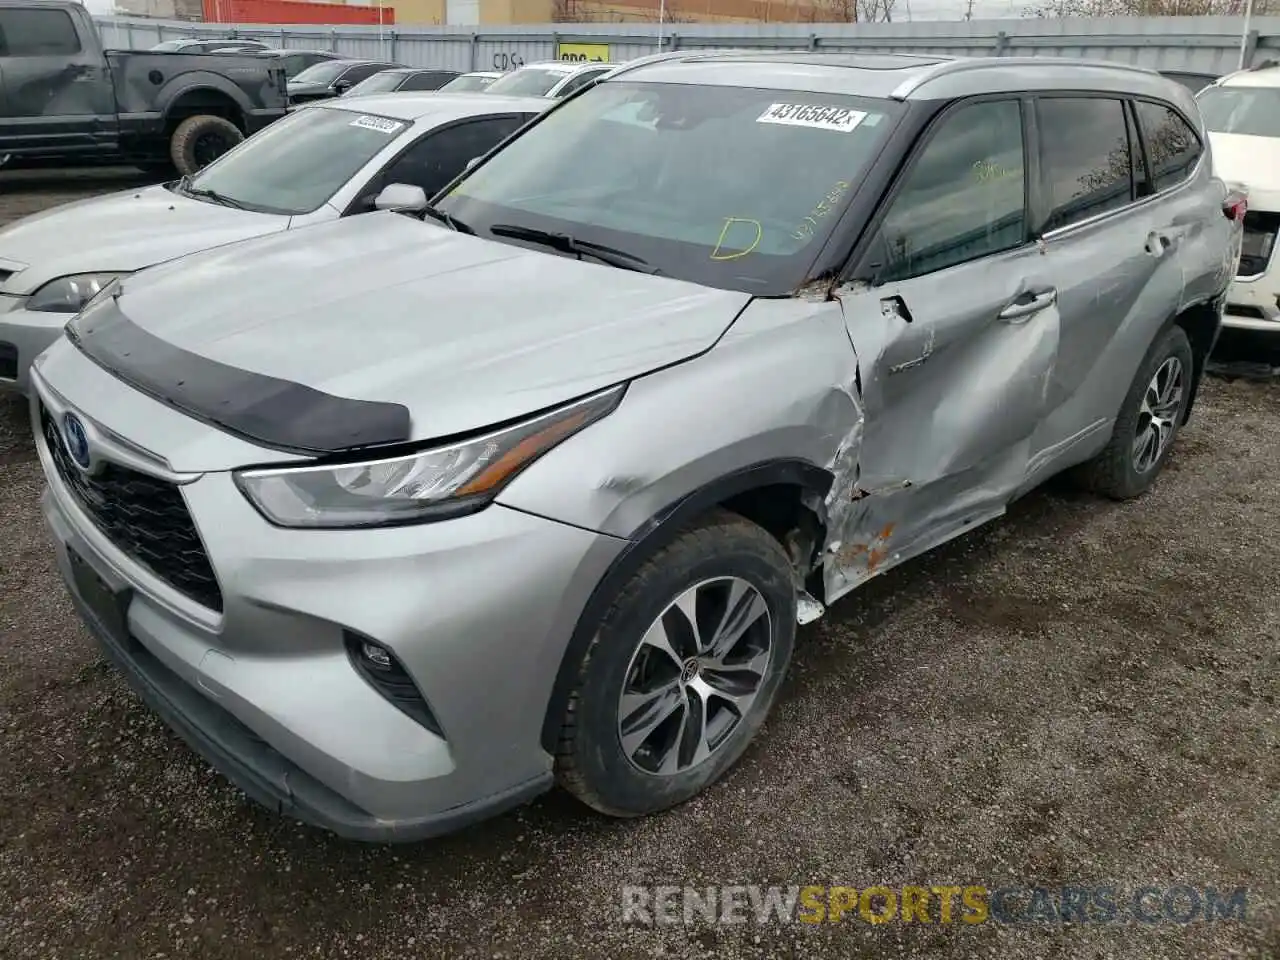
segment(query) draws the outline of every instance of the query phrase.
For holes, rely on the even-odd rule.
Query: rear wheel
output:
[[[243,141],[243,134],[233,123],[221,117],[210,115],[199,115],[185,118],[176,128],[170,142],[170,155],[178,173],[186,177],[194,174]]]
[[[1190,398],[1195,358],[1185,332],[1180,326],[1172,326],[1153,343],[1137,373],[1118,416],[1110,443],[1097,457],[1077,469],[1077,478],[1089,489],[1117,500],[1131,499],[1148,490],[1165,464],[1185,415]]]
[[[556,761],[559,780],[566,789],[594,809],[613,816],[632,817],[671,808],[695,795],[726,772],[745,750],[771,708],[790,661],[796,627],[796,603],[788,556],[772,536],[751,522],[728,512],[718,512],[697,526],[690,527],[646,562],[627,584],[607,613],[582,662],[562,727]]]

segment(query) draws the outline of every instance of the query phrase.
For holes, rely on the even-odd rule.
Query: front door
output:
[[[1024,112],[1030,105],[1011,98],[959,104],[937,119],[893,191],[855,275],[871,281],[848,285],[840,292],[849,336],[857,354],[864,412],[856,483],[846,494],[855,502],[843,512],[836,550],[827,565],[827,593],[830,600],[884,570],[1002,512],[1024,479],[1032,453],[1032,437],[1043,416],[1059,343],[1059,317],[1050,260],[1030,238],[1024,153]]]
[[[0,119],[0,153],[69,152],[94,150],[110,139],[115,129],[114,89],[103,57],[94,49],[86,49],[67,10],[53,7],[5,7],[0,7],[0,69],[4,90],[4,112]]]

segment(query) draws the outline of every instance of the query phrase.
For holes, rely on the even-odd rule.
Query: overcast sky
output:
[[[894,20],[938,20],[942,19],[949,20],[962,19],[967,7],[967,0],[896,0]],[[973,0],[973,19],[996,18],[1019,16],[1033,0]],[[83,0],[88,9],[96,13],[108,13],[112,8],[114,0]]]

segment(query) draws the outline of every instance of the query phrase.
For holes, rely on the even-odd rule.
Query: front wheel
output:
[[[1089,489],[1117,500],[1132,499],[1149,489],[1165,464],[1190,402],[1195,358],[1185,332],[1180,326],[1172,326],[1153,343],[1137,373],[1118,416],[1110,442],[1099,455],[1078,469],[1077,478]]]
[[[668,809],[694,796],[729,770],[747,747],[772,707],[790,660],[796,628],[796,602],[789,558],[775,539],[758,526],[729,512],[720,512],[688,529],[647,561],[627,583],[607,613],[583,659],[562,727],[555,765],[561,785],[589,806],[611,816],[632,817]]]
[[[172,136],[170,143],[171,159],[179,174],[190,177],[244,140],[243,134],[233,123],[221,117],[212,115],[196,115],[185,119],[179,123]]]

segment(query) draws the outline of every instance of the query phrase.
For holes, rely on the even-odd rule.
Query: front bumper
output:
[[[258,803],[350,838],[379,841],[418,839],[448,832],[525,801],[552,785],[551,762],[539,739],[554,677],[580,610],[624,542],[496,505],[478,514],[438,524],[366,531],[288,531],[269,526],[241,496],[228,473],[206,473],[180,487],[222,589],[221,612],[197,605],[105,537],[59,475],[37,424],[37,445],[48,482],[42,508],[56,542],[57,563],[77,608],[110,656],[145,701],[197,751]],[[439,734],[406,714],[356,671],[345,642],[353,632],[391,649],[413,678],[439,724]],[[37,402],[63,403],[36,373],[32,385]]]
[[[1270,269],[1265,273],[1255,277],[1234,280],[1228,289],[1227,303],[1222,322],[1224,328],[1280,334],[1280,264],[1273,260]]]
[[[0,394],[17,392],[26,395],[29,388],[28,372],[35,357],[60,337],[72,314],[29,311],[20,308],[25,299],[0,295]]]

